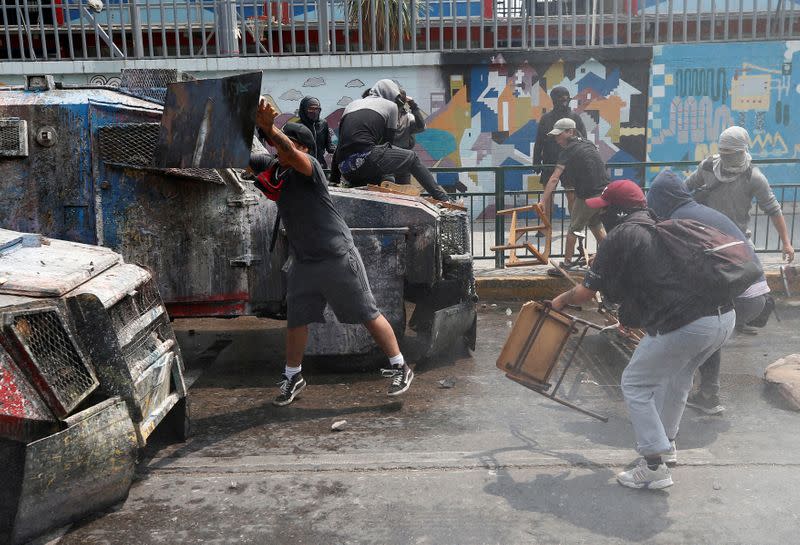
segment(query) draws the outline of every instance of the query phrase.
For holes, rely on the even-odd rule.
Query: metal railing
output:
[[[429,169],[435,173],[486,173],[494,178],[494,191],[457,193],[455,197],[462,198],[471,218],[471,240],[473,256],[475,260],[494,260],[496,268],[504,268],[505,252],[494,253],[488,248],[505,244],[508,236],[506,216],[497,214],[495,210],[519,207],[540,202],[543,190],[529,190],[507,191],[505,178],[512,173],[533,173],[533,166],[504,166],[500,167],[436,167]],[[772,184],[772,189],[781,205],[793,246],[800,246],[800,183],[784,183],[780,181]],[[780,253],[780,241],[768,217],[754,204],[751,210],[751,238],[758,253]],[[550,257],[563,257],[566,233],[569,223],[565,190],[554,191],[554,201],[550,218],[553,230]],[[645,174],[655,168],[671,167],[676,170],[690,172],[697,168],[697,162],[674,161],[670,162],[627,163],[607,163],[608,168],[639,169],[642,175],[639,181],[647,179]],[[757,159],[752,162],[757,165],[790,164],[800,164],[800,159]],[[540,221],[532,211],[529,215],[518,217],[518,227],[536,225]],[[544,238],[536,238],[532,232],[526,239],[540,250],[544,249]],[[593,236],[587,236],[586,241],[593,247]]]
[[[694,42],[787,39],[800,35],[800,17],[796,17],[794,0],[730,0],[706,2],[702,0],[276,0],[5,0],[0,3],[0,60],[57,60],[174,58],[344,54],[515,49],[524,50],[571,47],[628,46]]]

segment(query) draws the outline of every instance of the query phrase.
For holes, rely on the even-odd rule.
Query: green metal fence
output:
[[[494,191],[458,193],[454,196],[462,198],[471,218],[471,238],[473,255],[476,260],[495,260],[496,268],[504,268],[505,254],[490,251],[488,247],[505,244],[507,237],[507,216],[495,214],[495,210],[524,206],[540,201],[544,189],[510,191],[506,189],[507,177],[513,173],[533,173],[535,168],[530,165],[517,165],[496,167],[436,167],[429,169],[435,173],[466,173],[493,178]],[[798,208],[800,193],[800,179],[793,179],[795,167],[800,165],[800,159],[756,159],[752,161],[756,166],[783,165],[787,167],[785,176],[770,181],[777,198],[781,203],[793,246],[800,244],[800,224]],[[612,179],[629,178],[636,180],[647,189],[646,181],[653,178],[658,171],[668,167],[678,171],[691,172],[697,167],[697,161],[670,161],[662,162],[607,163],[611,172],[622,170],[627,176],[612,176]],[[750,230],[750,235],[758,253],[780,253],[780,240],[766,215],[754,204]],[[565,191],[559,190],[554,193],[554,205],[551,209],[551,220],[554,234],[550,253],[551,257],[562,257],[564,253],[564,234],[569,224]],[[539,221],[532,212],[529,216],[518,218],[518,222],[524,222],[521,226],[536,225]],[[541,250],[544,241],[531,234],[528,241]],[[482,185],[492,185],[485,179]]]

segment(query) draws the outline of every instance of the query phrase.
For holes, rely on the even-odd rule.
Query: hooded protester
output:
[[[576,135],[585,139],[587,135],[586,129],[579,115],[569,108],[570,99],[570,93],[565,87],[557,86],[550,91],[550,95],[553,105],[553,109],[542,116],[539,121],[533,152],[533,163],[534,167],[545,164],[550,165],[555,165],[561,151],[561,148],[549,134],[553,129],[557,121],[564,118],[572,119],[576,126]],[[540,180],[542,186],[546,184],[553,172],[554,166],[547,167],[539,167],[541,175]]]
[[[769,216],[781,239],[784,256],[789,263],[794,259],[794,252],[780,204],[775,197],[765,176],[759,169],[751,164],[748,132],[743,127],[733,126],[721,132],[718,143],[719,153],[709,157],[700,163],[699,168],[686,179],[686,186],[689,191],[693,191],[695,200],[720,212],[732,220],[743,233],[749,234],[750,211],[752,200],[755,199],[760,209]]]
[[[679,176],[671,170],[665,170],[656,176],[647,195],[648,206],[661,219],[691,219],[712,227],[732,237],[746,242],[746,237],[738,227],[725,215],[694,200]],[[719,400],[721,351],[717,350],[699,368],[701,381],[698,392],[688,397],[687,405],[708,414],[718,414],[725,411]],[[763,275],[733,301],[736,314],[736,328],[740,329],[760,315],[765,307],[769,290],[766,279]],[[748,244],[752,260],[761,265],[752,247]]]
[[[335,152],[334,138],[333,131],[330,129],[326,120],[321,118],[321,106],[318,98],[307,96],[301,100],[298,112],[300,123],[308,128],[314,136],[314,145],[309,152],[324,168],[328,167],[325,157],[326,152],[332,154]]]
[[[556,310],[590,301],[599,290],[607,303],[619,304],[619,321],[624,327],[644,329],[647,333],[640,341],[622,375],[621,386],[635,435],[637,451],[644,457],[635,468],[617,474],[620,485],[633,488],[661,489],[673,485],[671,472],[666,464],[677,462],[675,441],[695,370],[728,339],[734,327],[735,317],[732,304],[719,306],[688,282],[688,271],[695,264],[682,261],[669,253],[654,228],[656,221],[639,186],[631,180],[618,180],[609,184],[598,197],[587,199],[586,206],[606,210],[609,234],[599,245],[595,259],[582,284],[556,297],[551,306]]]
[[[411,97],[407,96],[406,91],[401,89],[398,101],[398,126],[395,137],[394,146],[404,149],[413,150],[415,146],[416,142],[414,135],[425,130],[425,121],[422,113],[416,101]],[[410,184],[410,174],[404,174],[396,176],[397,183],[404,185]]]
[[[394,180],[394,176],[408,174],[413,175],[426,191],[437,200],[444,201],[450,200],[445,191],[439,186],[431,173],[420,161],[415,152],[393,146],[398,124],[398,102],[401,92],[398,84],[388,78],[378,81],[370,90],[366,97],[350,102],[345,108],[339,127],[339,144],[334,155],[331,176],[331,184],[338,184],[342,175],[353,188],[370,184],[378,184],[384,180]]]

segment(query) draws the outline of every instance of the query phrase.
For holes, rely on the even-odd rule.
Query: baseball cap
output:
[[[304,125],[290,122],[285,124],[282,129],[282,132],[289,138],[301,144],[310,150],[314,150],[315,143],[314,138],[310,130]]]
[[[567,130],[576,128],[576,124],[575,121],[569,118],[563,118],[556,121],[552,130],[547,134],[552,136],[558,135]]]
[[[615,205],[624,208],[647,208],[647,202],[642,189],[634,182],[630,180],[616,180],[606,186],[600,196],[586,199],[585,204],[590,208],[602,208],[611,205]]]

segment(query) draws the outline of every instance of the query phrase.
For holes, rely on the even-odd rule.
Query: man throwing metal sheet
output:
[[[648,207],[642,190],[631,180],[618,180],[608,185],[601,195],[586,201],[588,208],[605,210],[603,220],[609,230],[608,236],[600,245],[594,262],[583,283],[555,298],[551,304],[559,311],[569,304],[576,305],[590,301],[599,290],[607,302],[620,304],[619,319],[622,326],[644,329],[647,333],[639,343],[622,375],[622,389],[636,437],[637,450],[644,456],[636,468],[617,474],[617,481],[625,487],[660,489],[673,485],[671,473],[666,463],[676,460],[675,440],[695,370],[727,340],[734,328],[735,314],[732,303],[719,306],[685,280],[690,263],[681,263],[669,253],[653,227],[656,222]]]
[[[302,360],[308,337],[308,323],[325,322],[323,312],[327,303],[342,323],[363,323],[389,360],[390,366],[382,375],[392,378],[387,395],[400,395],[408,389],[415,375],[405,361],[391,326],[376,306],[361,257],[355,246],[349,229],[331,201],[324,172],[318,161],[308,153],[314,144],[314,137],[308,127],[288,122],[281,131],[273,125],[278,112],[262,98],[258,108],[256,122],[277,150],[277,157],[262,153],[251,155],[250,167],[256,175],[258,188],[270,199],[276,201],[289,241],[290,255],[287,265],[287,311],[286,368],[280,383],[280,392],[273,402],[277,406],[289,405],[307,385],[301,373]]]

